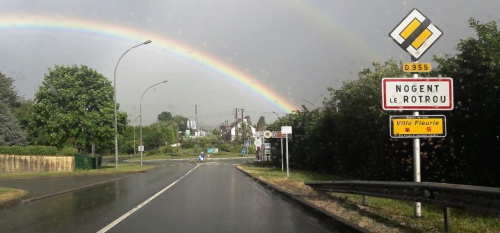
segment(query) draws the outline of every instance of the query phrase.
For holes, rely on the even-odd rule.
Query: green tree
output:
[[[16,108],[20,106],[19,97],[16,90],[15,90],[13,85],[14,81],[15,80],[11,78],[6,76],[2,73],[0,71],[0,101],[3,101],[6,105],[12,109],[12,108]]]
[[[257,130],[260,131],[264,130],[266,129],[266,125],[265,118],[264,116],[261,116],[258,121],[257,126]]]
[[[441,171],[437,171],[440,178],[448,182],[496,186],[500,185],[500,174],[497,170],[500,165],[500,124],[498,120],[500,116],[500,32],[495,21],[483,23],[470,18],[468,25],[476,31],[477,36],[461,40],[457,46],[458,54],[453,56],[439,57],[434,58],[439,65],[434,74],[439,74],[453,78],[455,105],[454,110],[447,113],[447,131],[450,132],[446,138],[443,147],[448,151],[441,155],[441,159],[446,161],[441,162]]]
[[[11,109],[13,114],[14,114],[18,121],[20,125],[24,130],[28,130],[28,125],[31,120],[30,115],[31,115],[31,111],[34,104],[35,103],[31,100],[24,100],[20,101],[20,106],[16,108],[16,107]]]
[[[184,132],[185,132],[186,128],[187,128],[187,124],[188,118],[185,117],[180,115],[174,115],[172,118],[172,119],[178,126],[178,130]]]
[[[331,168],[337,173],[365,179],[395,179],[394,174],[398,174],[397,179],[404,179],[411,176],[411,172],[406,176],[400,176],[397,170],[404,166],[395,166],[401,163],[402,158],[411,157],[411,149],[402,155],[392,157],[384,153],[384,145],[389,144],[389,118],[390,112],[383,110],[381,104],[381,80],[385,77],[404,77],[399,63],[392,59],[383,63],[373,62],[373,69],[363,68],[357,80],[348,80],[343,82],[343,86],[338,89],[328,88],[330,95],[324,102],[327,112],[324,119],[320,121],[323,126],[334,130],[326,139],[332,139],[336,141],[322,141],[316,145],[321,145],[319,153],[315,156],[325,153],[332,153],[331,148],[327,148],[329,142],[334,145],[334,151],[330,159],[334,161],[337,167]],[[393,173],[384,171],[392,169]],[[327,163],[327,161],[319,161],[319,163]],[[321,130],[318,126],[315,130]]]
[[[250,124],[246,123],[247,122],[242,122],[239,127],[238,132],[238,134],[240,134],[239,140],[242,144],[245,140],[251,140],[253,136],[252,130]]]
[[[17,121],[17,120],[11,112],[7,104],[0,100],[0,146],[11,146],[15,145],[19,146],[23,146],[27,145],[26,134],[21,128]]]
[[[165,111],[164,111],[160,113],[157,118],[158,120],[158,122],[168,122],[172,120],[172,113]]]
[[[38,91],[35,95],[34,103],[31,114],[31,121],[28,127],[35,144],[56,146],[61,148],[67,145],[72,146],[80,150],[90,151],[93,142],[98,150],[112,149],[114,136],[114,113],[113,88],[110,81],[94,70],[85,66],[60,66],[56,65],[54,69],[50,69]],[[119,121],[118,125],[120,132],[126,127],[126,113],[120,112],[118,116]]]
[[[244,120],[245,118],[247,123],[247,124],[251,126],[252,124],[250,116],[245,116]]]
[[[170,126],[167,126],[165,134],[165,141],[168,142],[169,145],[176,143],[176,136],[174,128],[172,125],[168,125]]]

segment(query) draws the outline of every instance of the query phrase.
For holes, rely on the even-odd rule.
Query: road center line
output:
[[[168,186],[149,198],[145,201],[126,213],[102,229],[98,231],[98,233],[102,233],[106,232],[116,225],[135,212],[147,204],[155,198],[170,188],[198,167],[201,165],[198,165],[192,169],[175,181]]]

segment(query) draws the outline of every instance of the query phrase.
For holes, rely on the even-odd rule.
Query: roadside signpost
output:
[[[290,139],[291,135],[292,134],[286,134],[288,135],[281,133],[281,131],[271,131],[271,135],[270,138],[280,138],[282,139],[287,137],[288,136]]]
[[[451,78],[419,78],[418,72],[431,72],[431,67],[430,63],[417,63],[420,57],[442,36],[443,32],[418,10],[414,8],[389,34],[393,41],[397,44],[411,56],[412,63],[404,63],[402,68],[404,72],[413,72],[413,78],[384,78],[382,81],[382,106],[384,110],[400,111],[405,110],[413,110],[413,116],[390,116],[390,133],[391,137],[402,137],[413,138],[413,154],[414,182],[421,182],[420,159],[420,138],[425,137],[446,137],[446,122],[444,116],[419,116],[418,110],[453,110],[453,83]],[[421,217],[421,202],[415,202],[415,217]]]
[[[402,49],[409,53],[414,61],[417,61],[438,39],[442,36],[443,32],[436,26],[425,16],[421,12],[414,8],[393,30],[389,35]]]
[[[292,134],[292,127],[290,126],[281,126],[281,133],[284,134],[285,134],[286,142],[286,162],[287,178],[289,177],[289,163],[288,146],[288,134]]]
[[[271,138],[280,138],[281,152],[282,170],[283,172],[284,170],[283,153],[283,138],[289,138],[293,135],[291,134],[282,134],[282,132],[280,131],[271,131]]]
[[[450,78],[415,78],[411,79],[407,78],[382,78],[382,94],[383,110],[453,110],[453,80]]]
[[[446,119],[444,115],[424,115],[414,116],[410,115],[408,116],[390,116],[390,133],[392,138],[409,138],[432,137],[446,137]]]
[[[432,69],[431,63],[403,63],[403,72],[430,72]]]
[[[258,136],[257,138],[254,142],[254,144],[256,147],[260,147],[262,145],[262,141]]]
[[[246,151],[244,152],[248,152],[248,148],[250,145],[250,140],[246,140],[245,139],[244,144],[246,148]],[[242,153],[244,155],[247,153]]]

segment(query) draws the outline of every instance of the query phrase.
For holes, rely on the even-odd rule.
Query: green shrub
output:
[[[198,145],[194,145],[193,148],[194,152],[200,153],[200,152],[205,150],[203,149],[201,149],[203,148]]]
[[[0,154],[15,155],[57,155],[57,148],[52,146],[28,146],[24,147],[20,146],[0,146]]]
[[[70,147],[64,147],[63,149],[57,152],[57,155],[74,155],[79,152],[78,151],[76,148]]]
[[[154,150],[150,150],[148,154],[149,155],[154,155],[158,154],[158,150],[156,149],[152,149]]]
[[[85,170],[96,169],[95,164],[95,158],[83,153],[76,153],[74,154],[75,160],[75,169],[78,170]],[[99,156],[98,159],[98,165],[99,167],[102,163],[102,156]]]

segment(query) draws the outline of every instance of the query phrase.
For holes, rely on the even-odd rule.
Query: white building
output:
[[[241,126],[242,122],[241,119],[238,119],[238,121],[231,124],[231,132],[230,130],[231,136],[231,140],[232,142],[235,138],[236,134],[236,127],[238,127],[238,134],[241,135]],[[249,125],[251,129],[252,133],[252,138],[255,139],[256,128],[250,125]],[[243,119],[243,123],[244,121],[248,126],[247,119]]]

